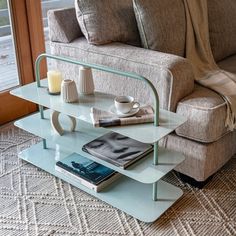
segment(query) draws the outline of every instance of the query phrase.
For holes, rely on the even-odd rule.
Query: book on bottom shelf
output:
[[[99,137],[83,146],[82,150],[94,156],[104,160],[112,164],[120,167],[124,169],[140,159],[144,157],[149,153],[153,151],[153,145],[144,143],[138,141],[118,133],[110,132],[100,137]]]
[[[56,162],[55,169],[55,170],[60,172],[64,174],[68,177],[71,177],[78,181],[83,185],[97,192],[101,191],[102,190],[107,186],[114,182],[114,181],[120,177],[119,173],[111,169],[82,156],[76,153],[72,153],[72,154],[63,159],[63,160]]]

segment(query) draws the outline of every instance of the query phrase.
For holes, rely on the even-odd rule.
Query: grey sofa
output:
[[[75,9],[51,10],[48,15],[49,19],[50,41],[51,54],[74,58],[87,62],[105,65],[126,71],[131,71],[142,75],[149,79],[155,86],[159,94],[161,108],[173,111],[188,118],[188,121],[165,139],[161,144],[168,148],[183,152],[187,159],[175,169],[186,178],[186,176],[199,183],[203,183],[227,162],[236,152],[236,132],[228,132],[224,125],[226,114],[226,108],[224,100],[216,93],[195,83],[191,66],[189,62],[183,57],[133,46],[127,44],[115,42],[104,45],[98,46],[88,44],[81,31],[76,18]],[[148,88],[142,82],[130,80],[129,78],[118,77],[114,79],[109,78],[114,75],[102,72],[94,71],[95,84],[96,90],[117,94],[128,94],[133,96],[142,102],[148,103],[152,103],[153,99]],[[217,62],[220,67],[231,72],[236,73],[236,47],[229,50],[224,54],[220,48],[223,44],[218,43],[228,39],[220,38],[216,39],[214,34],[210,37],[214,56],[216,55]],[[76,79],[78,75],[78,67],[60,62],[56,62],[56,66],[63,70],[68,77]],[[215,24],[223,23],[222,28],[228,22],[215,17],[214,8],[209,18],[209,27],[214,29]],[[170,71],[172,76],[168,76],[161,68],[163,68]],[[221,54],[217,51],[217,47],[219,47]]]

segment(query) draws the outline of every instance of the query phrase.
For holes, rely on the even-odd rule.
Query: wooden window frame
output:
[[[45,51],[44,35],[43,28],[41,6],[41,0],[9,0],[9,3],[11,15],[12,28],[13,30],[12,34],[14,38],[16,53],[17,64],[18,68],[20,81],[20,85],[24,85],[35,81],[34,62],[39,54]],[[14,96],[10,95],[10,89],[9,91],[0,92],[0,125],[16,119],[20,117],[24,116],[37,110],[37,106],[34,104],[23,100]],[[44,62],[41,67],[41,74],[43,78],[46,74],[46,63]]]

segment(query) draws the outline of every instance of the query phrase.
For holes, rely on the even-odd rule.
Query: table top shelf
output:
[[[50,122],[50,109],[45,112],[45,119],[41,119],[39,113],[34,114],[27,117],[19,120],[15,122],[16,126],[27,131],[45,139],[53,142],[57,144],[60,149],[64,148],[65,149],[78,153],[92,160],[117,171],[124,175],[125,175],[140,182],[149,184],[157,181],[174,168],[180,163],[184,160],[184,156],[180,153],[163,148],[159,148],[159,153],[158,158],[159,162],[158,165],[153,165],[153,152],[144,157],[126,169],[123,169],[91,155],[83,151],[82,150],[82,146],[87,143],[100,136],[110,131],[106,129],[102,128],[98,128],[94,129],[92,125],[86,122],[78,121],[75,132],[71,132],[67,131],[63,136],[56,134],[52,128]],[[60,118],[61,123],[65,130],[69,130],[67,124],[69,127],[69,120],[67,120],[68,117],[62,115]]]
[[[11,91],[11,94],[21,98],[35,103],[59,112],[69,115],[78,119],[92,124],[90,113],[92,107],[102,109],[107,111],[114,103],[114,96],[112,95],[97,92],[93,95],[84,95],[79,97],[79,103],[64,103],[59,95],[55,96],[48,94],[47,89],[47,80],[45,79],[41,81],[42,87],[37,87],[36,82],[23,86]],[[154,123],[123,126],[108,127],[107,129],[121,134],[132,138],[144,143],[152,143],[156,142],[164,137],[170,133],[185,122],[187,120],[185,118],[175,113],[160,109],[159,122],[159,126],[154,126]]]

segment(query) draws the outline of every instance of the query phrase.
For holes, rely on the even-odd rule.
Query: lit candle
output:
[[[49,92],[52,93],[59,93],[61,90],[62,75],[61,72],[57,71],[49,71],[47,72],[48,84]]]

